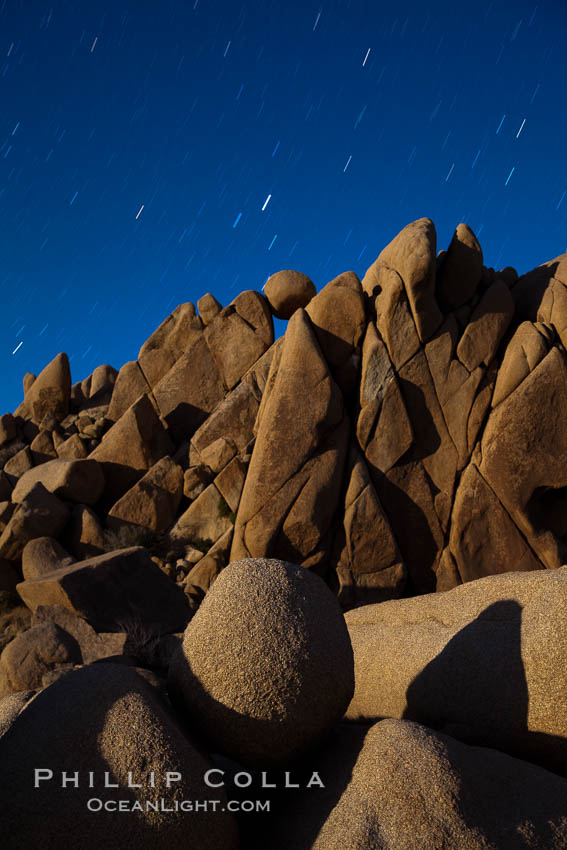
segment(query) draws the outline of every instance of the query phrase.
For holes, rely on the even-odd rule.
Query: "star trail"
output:
[[[118,367],[136,357],[141,344],[176,305],[210,292],[225,305],[244,288],[261,289],[268,276],[285,267],[308,273],[318,288],[347,269],[360,275],[405,224],[424,215],[435,220],[439,249],[447,247],[457,222],[466,221],[480,237],[486,266],[515,266],[520,274],[567,249],[567,186],[565,90],[567,9],[563,1],[483,0],[467,10],[448,0],[387,4],[353,0],[318,2],[131,0],[72,3],[67,0],[0,0],[0,303],[1,412],[14,409],[23,398],[21,379],[26,370],[36,373],[62,349],[69,354],[74,381],[81,380],[102,362]]]

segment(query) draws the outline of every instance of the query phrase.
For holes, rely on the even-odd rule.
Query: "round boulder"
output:
[[[69,554],[54,538],[43,536],[29,541],[24,548],[22,555],[22,570],[24,579],[29,580],[74,563],[74,559]]]
[[[185,632],[183,643],[174,657],[169,671],[169,690],[176,707],[207,735],[221,751],[245,764],[257,765],[282,763],[295,757],[317,743],[342,717],[353,694],[354,682],[353,654],[344,619],[337,600],[321,579],[304,568],[274,559],[246,559],[232,563],[221,572]]]
[[[315,286],[308,276],[300,272],[292,270],[282,270],[269,277],[263,290],[273,315],[277,318],[286,320],[290,318],[297,309],[306,307],[311,300],[316,294]]]
[[[54,623],[49,622],[34,627],[17,635],[4,649],[0,658],[0,695],[26,690],[36,689],[42,686],[43,676],[60,667],[67,669],[82,662],[81,650],[75,638]]]

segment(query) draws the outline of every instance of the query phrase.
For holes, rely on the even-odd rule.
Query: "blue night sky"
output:
[[[281,268],[295,268],[308,274],[319,288],[342,271],[352,269],[360,276],[403,225],[425,215],[435,220],[439,248],[446,248],[457,223],[465,220],[480,238],[486,266],[513,266],[521,273],[567,250],[567,113],[565,109],[567,24],[566,0],[480,0],[475,5],[448,1],[276,0],[91,0],[0,0],[0,326],[1,412],[14,409],[23,397],[21,378],[26,371],[37,373],[59,350],[69,353],[74,381],[85,378],[100,363],[121,364],[136,357],[141,344],[176,305],[211,291],[225,306],[243,289],[261,289],[267,277]]]

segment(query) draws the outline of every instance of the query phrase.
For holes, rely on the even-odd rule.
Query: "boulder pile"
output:
[[[362,277],[346,271],[320,289],[300,271],[278,271],[261,291],[245,291],[224,308],[211,293],[175,309],[119,372],[106,364],[73,385],[67,356],[61,353],[37,375],[25,375],[23,403],[0,418],[0,768],[2,846],[93,847],[113,847],[310,848],[567,848],[567,693],[565,677],[567,554],[567,254],[524,274],[485,267],[479,242],[468,226],[460,223],[446,251],[437,252],[435,227],[427,218],[404,227]],[[250,817],[228,803],[245,792],[247,800],[270,797],[271,812]],[[275,341],[273,315],[288,322],[285,333]],[[54,775],[35,787],[34,770],[43,767]],[[118,792],[128,814],[122,818],[111,808]],[[218,787],[204,781],[209,772],[224,779]],[[89,772],[103,777],[100,789],[89,783]],[[93,796],[102,802],[98,815],[88,809]],[[159,796],[166,808],[143,808]],[[232,781],[244,772],[252,787]]]
[[[246,559],[226,567],[170,654],[167,692],[164,671],[124,654],[76,664],[86,637],[75,627],[76,639],[49,620],[10,642],[1,662],[13,671],[12,685],[20,690],[0,700],[0,825],[6,850],[39,846],[50,848],[157,847],[266,850],[377,850],[522,848],[567,848],[567,756],[564,591],[567,567],[535,573],[519,572],[481,579],[451,591],[366,606],[343,616],[338,602],[322,579],[301,567],[273,559]],[[57,655],[70,669],[34,684],[29,673]]]
[[[313,282],[299,271],[279,271],[268,279],[262,292],[246,290],[225,308],[210,294],[176,308],[143,345],[137,358],[118,370],[102,365],[80,383],[72,384],[67,356],[61,353],[37,376],[24,376],[24,400],[17,410],[0,418],[0,580],[5,589],[18,583],[24,546],[39,536],[55,538],[76,562],[139,543],[149,549],[156,565],[178,584],[194,610],[224,565],[244,557],[281,558],[315,570],[332,587],[345,607],[452,588],[480,577],[508,571],[553,568],[563,563],[567,522],[567,430],[562,427],[566,403],[567,259],[564,255],[519,278],[512,267],[497,272],[484,266],[481,246],[468,226],[460,223],[447,250],[437,252],[435,227],[428,218],[407,225],[380,254],[361,280],[347,271],[316,292]],[[274,342],[273,315],[289,320],[285,334]]]

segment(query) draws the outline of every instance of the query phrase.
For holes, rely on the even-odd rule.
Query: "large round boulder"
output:
[[[170,666],[169,687],[173,701],[224,753],[246,764],[278,764],[297,756],[322,738],[343,716],[354,689],[353,656],[347,630],[338,602],[321,578],[301,567],[277,560],[260,558],[236,561],[221,572],[185,632],[184,639]]]
[[[286,320],[290,318],[297,309],[306,307],[311,300],[316,294],[315,286],[308,276],[300,272],[292,270],[282,270],[269,277],[263,290],[273,315],[277,318]]]

